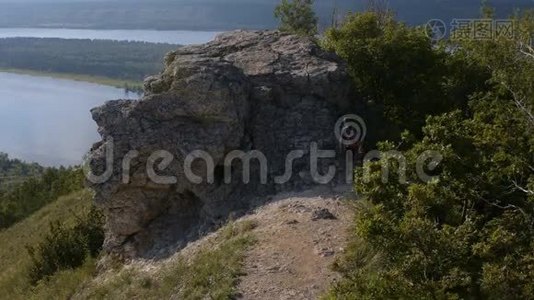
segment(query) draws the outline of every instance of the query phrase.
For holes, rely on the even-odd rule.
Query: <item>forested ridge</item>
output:
[[[7,154],[0,153],[0,230],[6,228],[19,221],[27,217],[47,204],[53,202],[60,196],[65,195],[83,188],[83,176],[82,171],[78,168],[46,168],[34,163],[28,163],[15,159],[10,159]]]
[[[166,53],[176,49],[179,45],[149,43],[143,42],[114,41],[104,40],[41,38],[5,38],[0,40],[0,69],[22,69],[56,73],[79,74],[103,77],[140,82],[147,76],[158,73],[163,68],[163,58]]]
[[[27,163],[17,159],[12,159],[6,154],[0,152],[0,190],[5,189],[15,183],[23,181],[29,177],[33,177],[41,175],[44,169],[43,167],[35,163]]]
[[[29,176],[33,176],[37,175],[41,173],[44,168],[36,163],[27,163],[18,159],[14,159],[10,158],[7,154],[0,152],[0,177],[11,176],[20,176],[24,177]]]

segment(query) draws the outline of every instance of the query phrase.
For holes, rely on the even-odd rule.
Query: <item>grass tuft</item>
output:
[[[169,299],[232,299],[236,294],[236,287],[238,283],[238,278],[243,274],[243,266],[246,250],[256,242],[252,232],[258,225],[252,221],[244,221],[230,224],[221,229],[217,238],[202,249],[192,258],[181,257],[171,260],[160,270],[154,273],[136,268],[127,266],[116,272],[100,282],[93,283],[82,291],[81,298],[86,299]]]

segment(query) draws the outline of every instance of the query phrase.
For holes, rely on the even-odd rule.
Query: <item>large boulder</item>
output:
[[[89,185],[95,192],[95,201],[105,212],[107,219],[106,250],[129,256],[151,256],[164,254],[162,249],[176,249],[202,232],[225,221],[231,214],[245,210],[256,204],[254,197],[291,189],[301,189],[318,183],[310,174],[309,153],[313,142],[321,149],[340,150],[334,129],[337,119],[355,106],[350,91],[350,80],[345,65],[335,55],[323,51],[312,39],[271,31],[237,31],[220,35],[211,43],[180,48],[166,56],[164,70],[161,74],[147,78],[145,82],[145,96],[139,101],[117,100],[91,110],[103,140],[94,145],[88,157],[94,174],[105,174],[106,168],[111,170],[100,180],[89,178]],[[250,182],[245,183],[242,178],[246,165],[237,160],[232,164],[224,163],[233,150],[259,151],[266,157],[268,166],[264,177],[260,176],[261,168],[257,160],[252,159],[250,166]],[[304,157],[293,160],[291,177],[281,182],[274,179],[286,171],[286,156],[293,150],[303,150]],[[324,175],[333,164],[341,175],[344,171],[338,159],[320,160],[317,170]],[[191,154],[212,157],[213,169],[201,159],[186,161]],[[194,179],[186,170],[189,161]],[[171,154],[172,160],[164,161]]]

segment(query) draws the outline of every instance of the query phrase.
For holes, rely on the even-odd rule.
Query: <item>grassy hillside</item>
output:
[[[155,299],[167,298],[174,296],[180,299],[202,299],[208,297],[219,299],[228,299],[234,294],[238,276],[242,273],[242,264],[246,249],[255,241],[250,231],[256,226],[252,223],[246,222],[231,224],[220,230],[216,237],[205,247],[186,258],[179,254],[172,259],[158,264],[155,272],[148,272],[144,269],[131,266],[116,265],[104,274],[98,274],[96,270],[96,261],[90,258],[79,268],[60,271],[32,286],[28,276],[31,260],[25,246],[34,246],[42,242],[50,230],[49,223],[58,221],[67,227],[77,223],[77,217],[88,212],[91,206],[91,194],[88,189],[60,198],[23,221],[0,233],[0,290],[4,299],[122,299],[126,295],[130,298]]]
[[[26,249],[26,245],[35,245],[43,240],[49,229],[50,222],[60,221],[63,224],[71,224],[76,220],[76,216],[80,215],[89,210],[91,203],[91,193],[86,190],[61,198],[24,220],[5,230],[0,232],[0,271],[0,291],[2,291],[2,298],[15,299],[22,299],[26,297],[30,291],[27,274],[31,261]],[[92,268],[90,261],[79,274],[90,275]],[[70,276],[70,280],[74,280],[74,277]],[[69,289],[64,285],[63,289]]]
[[[85,283],[73,298],[78,299],[193,299],[233,299],[237,293],[236,288],[239,276],[243,274],[243,264],[246,251],[256,240],[251,232],[256,226],[256,222],[248,221],[243,221],[238,223],[232,223],[219,230],[212,239],[206,239],[202,241],[202,246],[197,250],[184,255],[180,253],[169,259],[153,263],[149,266],[136,264],[128,265],[103,274],[100,278]]]

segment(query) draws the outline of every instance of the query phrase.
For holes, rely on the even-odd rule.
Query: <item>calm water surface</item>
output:
[[[134,95],[126,95],[122,89],[88,83],[74,81],[14,74],[0,72],[0,152],[5,152],[14,157],[50,166],[79,164],[92,143],[99,140],[95,124],[91,118],[90,109],[112,99],[137,97]],[[81,39],[98,39],[155,42],[187,45],[209,42],[218,32],[183,31],[127,30],[90,30],[68,29],[12,28],[0,28],[0,38],[13,37],[27,37]]]
[[[0,72],[0,151],[28,161],[34,161],[49,166],[68,165],[79,164],[83,156],[94,142],[99,140],[95,124],[90,115],[90,109],[103,104],[106,100],[136,97],[136,95],[126,95],[122,89],[88,83],[74,81],[14,74]]]
[[[0,38],[17,37],[57,38],[72,39],[100,39],[126,41],[137,41],[159,43],[181,44],[183,45],[204,43],[213,39],[219,32],[191,31],[168,31],[146,30],[96,30],[76,29],[20,28],[0,28]]]

